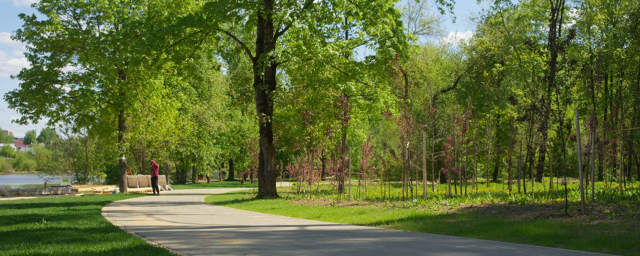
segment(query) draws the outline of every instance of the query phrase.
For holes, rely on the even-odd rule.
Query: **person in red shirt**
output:
[[[159,197],[158,177],[159,173],[159,165],[153,160],[151,160],[151,179],[153,195],[158,195]]]

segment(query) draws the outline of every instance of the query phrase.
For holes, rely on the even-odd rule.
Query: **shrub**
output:
[[[10,159],[0,158],[0,173],[9,173],[13,172],[13,168]]]
[[[14,157],[16,156],[16,152],[14,148],[11,146],[9,145],[5,145],[0,148],[0,156],[9,157]]]
[[[26,153],[20,153],[16,154],[16,157],[13,162],[13,168],[17,171],[24,171],[28,172],[37,170],[37,165],[36,161],[32,158],[30,153],[24,152]]]

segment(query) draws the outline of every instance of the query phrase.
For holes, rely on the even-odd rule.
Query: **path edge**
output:
[[[189,254],[179,252],[168,247],[151,240],[146,237],[128,229],[127,228],[111,218],[108,212],[107,214],[104,210],[105,208],[122,201],[131,200],[129,199],[123,199],[125,200],[120,200],[111,202],[104,206],[101,210],[101,215],[110,223],[114,226],[119,228],[123,231],[133,236],[141,239],[153,246],[164,249],[174,254],[182,256],[189,256]]]

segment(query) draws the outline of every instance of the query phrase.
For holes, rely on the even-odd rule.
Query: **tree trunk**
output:
[[[273,97],[273,93],[276,89],[277,82],[276,78],[277,70],[277,63],[267,55],[275,50],[276,41],[275,34],[273,17],[274,9],[274,0],[264,0],[257,17],[256,44],[255,58],[253,61],[254,88],[256,107],[256,112],[259,119],[260,147],[260,161],[258,171],[258,197],[270,198],[274,198],[278,197],[276,185],[276,164],[275,157],[276,151],[273,136],[273,130],[272,126],[274,102]]]
[[[496,160],[494,164],[494,170],[492,176],[492,180],[493,182],[497,182],[498,180],[498,176],[500,168],[500,154],[496,154],[495,159]]]
[[[426,199],[427,184],[427,177],[426,164],[427,166],[426,159],[426,134],[423,130],[422,134],[423,136],[423,149],[422,147],[423,165],[422,167],[423,175],[422,183],[423,187],[423,195],[422,193],[423,199]]]
[[[553,191],[553,159],[551,150],[548,150],[549,160],[549,175],[550,179],[549,183],[550,191]]]
[[[510,141],[510,142],[508,154],[508,182],[507,180],[508,186],[508,191],[511,192],[512,192],[512,159],[514,142],[512,138]]]
[[[341,159],[341,164],[338,170],[338,193],[339,195],[344,193],[344,182],[346,161],[347,147],[348,124],[348,120],[346,118],[348,114],[349,100],[347,96],[343,95],[345,101],[343,107],[343,115],[341,123],[341,130],[342,134],[341,139],[340,155]]]
[[[596,138],[596,143],[597,145],[599,150],[597,150],[598,152],[598,173],[597,177],[598,181],[603,181],[604,177],[603,175],[604,165],[603,147],[602,142],[603,141],[598,138]],[[603,135],[604,133],[604,127],[603,129]]]
[[[563,152],[563,165],[565,193],[565,214],[568,215],[568,201],[566,175],[566,144],[564,137],[563,116],[561,110],[562,105],[560,104],[559,97],[559,87],[556,83],[555,78],[557,70],[557,61],[559,48],[558,43],[558,39],[561,35],[564,10],[565,0],[551,0],[548,37],[548,49],[550,55],[548,73],[546,76],[548,83],[548,95],[551,96],[550,89],[555,87],[556,97],[556,102],[558,107],[559,131]],[[542,147],[546,147],[546,138],[541,142],[543,143]]]
[[[640,181],[640,154],[636,153],[635,156],[635,160],[637,172],[637,176],[636,180],[639,181]]]
[[[595,145],[596,129],[594,124],[594,128],[591,132],[591,139],[592,143],[591,152],[590,157],[591,155],[591,196],[592,194],[591,201],[592,206],[595,199],[595,160],[596,156],[595,152],[596,150]]]
[[[520,140],[519,145],[518,165],[517,184],[518,189],[518,193],[521,193],[521,185],[522,171],[521,167],[522,153],[522,140]]]
[[[125,118],[125,114],[124,110],[120,110],[118,117],[118,143],[120,147],[119,170],[119,187],[120,193],[128,193],[128,189],[126,168],[125,149],[126,151],[125,144],[126,122]]]
[[[235,176],[234,165],[233,159],[229,159],[228,170],[228,174],[227,181],[231,181],[235,180]]]
[[[349,151],[349,156],[348,173],[348,184],[349,182],[348,189],[348,200],[351,200],[351,177],[352,172],[351,167],[351,148]]]
[[[543,132],[542,135],[542,139],[538,154],[538,163],[536,173],[535,181],[538,182],[542,182],[543,174],[544,170],[547,147],[546,143],[548,134],[548,132]]]
[[[196,176],[197,172],[196,166],[197,165],[193,164],[191,170],[192,168],[191,172],[192,171],[191,175],[192,184],[195,184],[197,181],[197,174]]]
[[[84,141],[84,151],[85,155],[84,168],[84,177],[82,182],[80,183],[84,185],[85,185],[88,183],[89,175],[89,156],[88,139],[89,141],[88,135],[84,137],[83,143]]]
[[[527,154],[527,163],[528,173],[529,179],[531,179],[533,185],[533,175],[534,157],[535,153],[534,153],[536,150],[535,145],[528,145]],[[523,179],[524,194],[525,193],[527,193],[526,186],[527,188],[527,182]],[[532,140],[530,144],[534,144]],[[531,192],[533,193],[533,189]],[[526,173],[525,176],[527,175]]]
[[[170,166],[166,159],[164,162],[164,169],[165,179],[168,186],[171,183],[169,182],[170,180],[169,172]]]
[[[575,121],[576,125],[577,147],[578,169],[580,182],[579,184],[579,188],[581,200],[581,209],[583,214],[586,214],[585,207],[584,191],[583,176],[582,156],[581,145],[580,132],[579,113],[578,109],[575,109]]]
[[[599,151],[598,157],[599,161],[598,172],[598,180],[600,181],[604,181],[604,143],[602,140],[598,139],[597,140],[599,148],[598,153]],[[607,121],[608,105],[604,103],[603,108],[604,106],[603,117],[603,126],[601,138],[604,139],[606,138]],[[608,76],[606,72],[603,77],[604,84],[605,102],[606,100],[609,89],[608,91]]]
[[[321,150],[321,159],[320,157],[321,163],[321,169],[322,167],[321,174],[321,179],[322,181],[326,180],[326,157],[324,151],[325,150]]]

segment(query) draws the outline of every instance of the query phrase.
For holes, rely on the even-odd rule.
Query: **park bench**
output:
[[[133,193],[145,193],[152,192],[151,183],[151,175],[127,175],[128,188],[128,192]],[[158,175],[158,186],[161,191],[168,191],[173,189],[167,183],[165,175]]]

